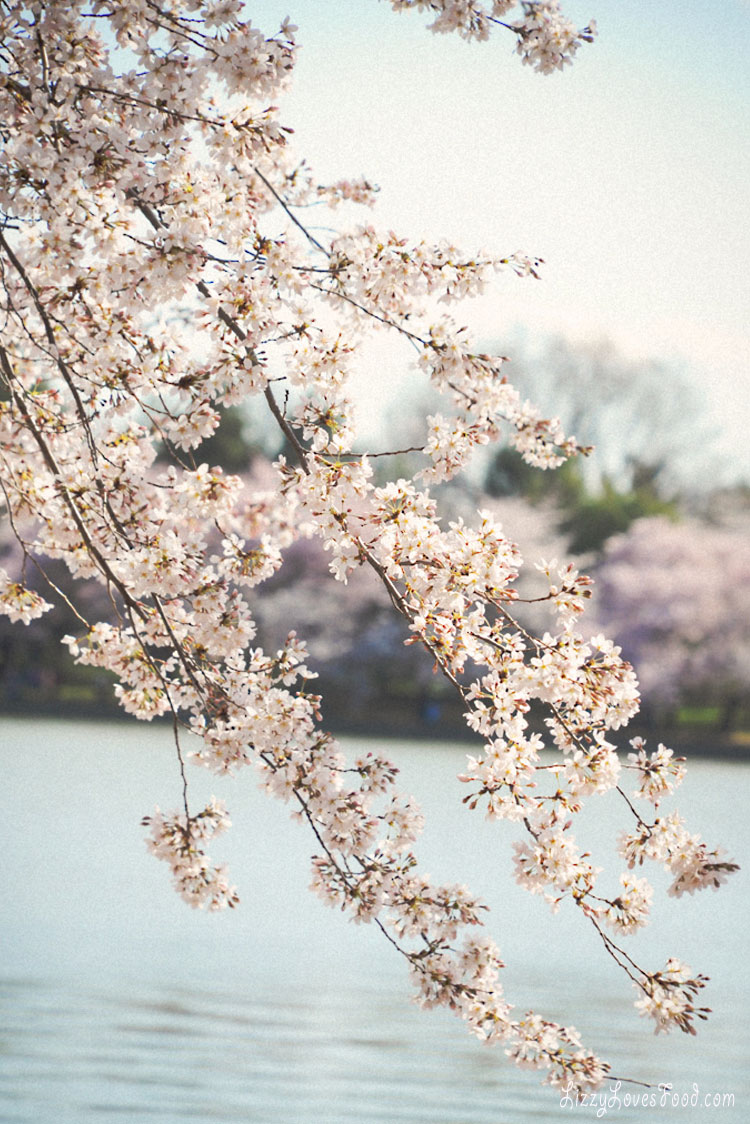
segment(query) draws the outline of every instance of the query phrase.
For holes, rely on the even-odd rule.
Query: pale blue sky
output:
[[[533,73],[514,56],[512,35],[500,31],[486,44],[466,44],[455,36],[435,36],[425,30],[426,18],[416,13],[395,15],[384,0],[253,0],[246,10],[268,32],[287,14],[299,25],[300,61],[283,117],[296,128],[298,146],[322,179],[364,174],[382,186],[373,221],[412,236],[449,237],[467,249],[524,250],[546,259],[543,283],[502,278],[491,297],[481,298],[465,316],[483,340],[505,335],[518,323],[534,333],[562,332],[574,339],[612,338],[627,354],[684,361],[704,388],[729,459],[726,471],[750,477],[750,214],[750,4],[745,0],[657,0],[570,0],[565,9],[581,26],[594,17],[600,26],[596,43],[582,48],[573,67],[547,78]]]

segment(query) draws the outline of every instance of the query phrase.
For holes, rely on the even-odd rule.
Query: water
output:
[[[139,820],[158,803],[167,810],[179,805],[180,785],[168,730],[140,725],[4,720],[0,725],[3,778],[2,1027],[0,1041],[0,1121],[50,1124],[223,1122],[499,1124],[596,1117],[602,1106],[560,1106],[560,1094],[540,1086],[538,1075],[513,1068],[498,1049],[481,1046],[446,1012],[421,1012],[411,1002],[403,964],[378,931],[348,923],[308,893],[310,841],[284,806],[260,793],[250,772],[225,782],[193,769],[190,788],[195,802],[213,792],[227,800],[235,827],[211,849],[215,860],[228,860],[242,899],[240,909],[211,916],[189,910],[169,889],[167,869],[146,854]],[[699,1105],[626,1106],[624,1085],[604,1115],[623,1121],[745,1121],[750,1103],[746,1021],[750,988],[746,950],[748,883],[742,872],[722,891],[674,901],[659,893],[653,928],[626,947],[633,957],[654,968],[674,954],[713,978],[705,999],[715,1012],[696,1039],[678,1033],[655,1037],[633,1009],[633,991],[573,910],[552,917],[544,902],[521,891],[511,879],[510,825],[488,823],[460,807],[463,748],[392,744],[386,748],[402,768],[402,787],[420,799],[428,824],[418,850],[423,867],[441,880],[464,881],[493,908],[489,925],[507,963],[503,981],[509,1001],[577,1026],[586,1044],[607,1058],[618,1075],[672,1084],[678,1096],[699,1098]],[[677,804],[693,830],[725,845],[740,862],[748,853],[744,765],[695,761]],[[606,800],[578,837],[599,855],[611,848],[611,806]],[[734,1105],[706,1105],[705,1099],[727,1094]]]

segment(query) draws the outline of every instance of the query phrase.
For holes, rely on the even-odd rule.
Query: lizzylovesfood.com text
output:
[[[596,1116],[600,1118],[611,1112],[617,1112],[624,1108],[663,1108],[682,1109],[699,1106],[708,1109],[734,1108],[735,1098],[734,1093],[703,1093],[695,1082],[689,1091],[677,1091],[669,1084],[661,1084],[656,1088],[621,1092],[622,1083],[618,1080],[608,1090],[586,1094],[578,1093],[571,1082],[564,1088],[560,1103],[560,1108],[592,1108],[596,1110]]]

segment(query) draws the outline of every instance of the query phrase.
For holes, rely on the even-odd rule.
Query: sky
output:
[[[378,204],[367,220],[410,237],[448,238],[468,251],[525,252],[545,259],[542,282],[506,276],[460,316],[483,343],[506,338],[518,327],[532,340],[559,333],[575,341],[611,340],[626,356],[670,361],[683,368],[704,402],[720,461],[712,468],[717,480],[750,479],[750,211],[750,4],[745,0],[658,0],[568,0],[563,9],[580,27],[595,17],[600,32],[595,44],[582,46],[572,67],[550,76],[539,76],[515,57],[513,36],[501,29],[484,44],[427,32],[427,15],[393,12],[385,0],[251,0],[247,14],[268,34],[286,14],[298,25],[301,49],[292,89],[283,104],[282,118],[295,128],[297,145],[321,180],[363,175],[380,185]],[[381,365],[364,398],[369,412],[396,390],[404,372],[395,361]],[[705,431],[705,414],[692,403],[696,435]]]

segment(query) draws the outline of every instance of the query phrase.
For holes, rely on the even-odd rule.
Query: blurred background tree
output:
[[[568,538],[568,550],[579,555],[600,551],[610,536],[623,532],[638,518],[661,515],[676,519],[683,503],[705,488],[710,479],[712,458],[710,434],[699,423],[702,413],[695,390],[678,367],[654,360],[634,361],[622,357],[608,341],[578,345],[557,337],[533,352],[520,341],[504,346],[513,354],[512,379],[522,393],[544,407],[545,412],[560,418],[566,431],[594,448],[589,457],[571,460],[552,473],[527,465],[512,447],[501,448],[488,463],[483,487],[492,496],[520,495],[536,504],[552,495],[559,510],[559,528]]]
[[[726,733],[736,728],[742,718],[747,720],[750,682],[750,505],[731,522],[722,524],[686,520],[675,523],[661,517],[639,519],[625,533],[610,539],[597,566],[591,625],[616,638],[626,656],[637,669],[645,702],[653,721],[672,724],[680,717],[684,723],[713,724]]]
[[[523,596],[536,596],[534,561],[578,555],[581,567],[595,577],[594,601],[582,627],[612,635],[639,672],[647,717],[661,727],[695,722],[728,732],[750,723],[743,701],[750,687],[750,486],[712,488],[712,440],[695,420],[703,415],[696,395],[679,369],[666,363],[626,361],[609,343],[579,345],[555,338],[532,350],[521,338],[500,348],[514,355],[511,376],[523,394],[555,416],[584,443],[598,445],[589,457],[574,458],[553,472],[532,468],[509,446],[478,452],[471,474],[433,488],[446,521],[485,506],[516,541],[526,562],[518,585]],[[464,732],[460,710],[420,647],[403,643],[409,636],[390,611],[383,589],[358,570],[343,591],[329,579],[328,558],[317,543],[301,539],[290,548],[283,570],[253,591],[252,606],[263,647],[281,646],[290,620],[307,643],[326,705],[325,722],[335,729],[382,731],[385,714],[399,730],[451,737]],[[81,625],[63,605],[21,631],[0,619],[0,702],[19,710],[37,707],[117,714],[108,676],[67,661],[59,639]],[[194,460],[250,477],[259,488],[272,471],[270,460],[286,451],[260,415],[245,407],[222,408],[218,429],[194,453]],[[441,403],[418,389],[403,398],[398,413],[381,420],[391,448],[403,452],[372,461],[379,483],[413,474],[423,458],[411,448],[421,446],[425,413],[439,411]],[[20,572],[24,559],[8,533],[0,537],[1,564],[11,573]],[[91,612],[102,620],[107,613],[106,593],[90,582]],[[538,627],[539,605],[517,605],[519,621]],[[58,563],[50,563],[49,577],[63,584],[69,580]],[[38,574],[31,583],[44,593],[44,579]]]

